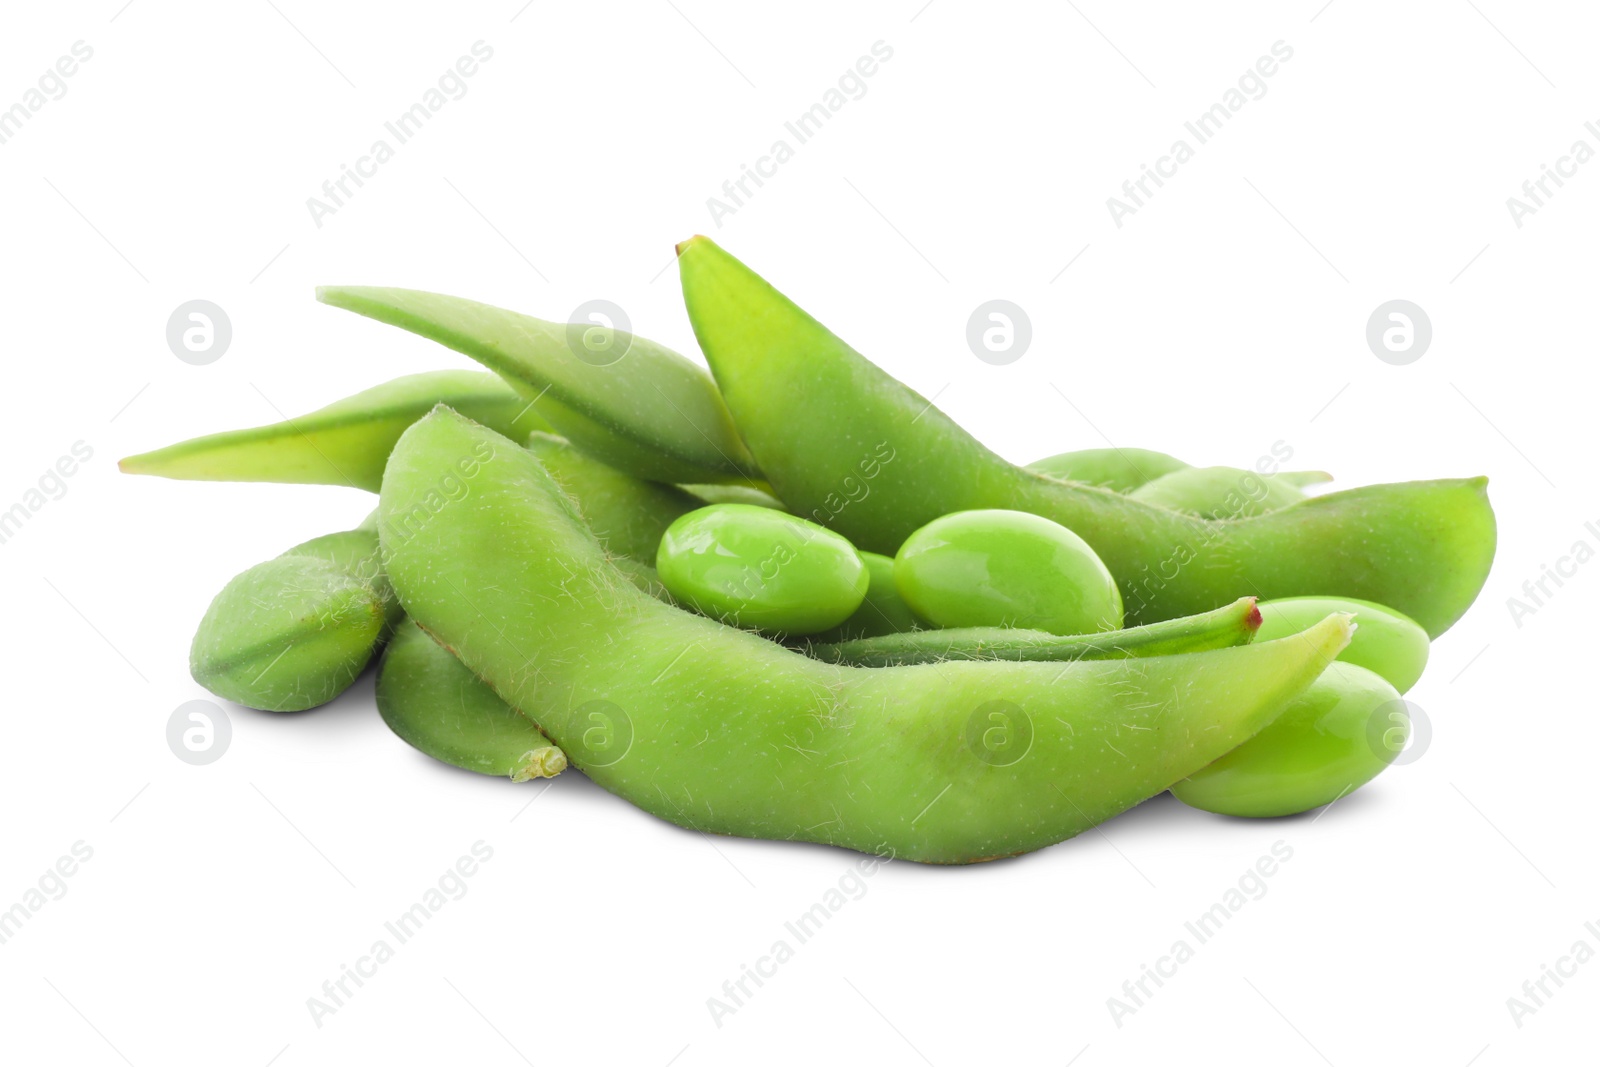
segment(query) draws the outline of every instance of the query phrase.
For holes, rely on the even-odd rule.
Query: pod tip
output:
[[[678,256],[682,256],[686,250],[698,242],[709,240],[702,235],[695,234],[690,238],[675,245],[675,252]]]

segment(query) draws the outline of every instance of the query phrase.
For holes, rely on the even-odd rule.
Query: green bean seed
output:
[[[449,764],[486,775],[509,776],[515,782],[556,775],[567,766],[566,756],[531,721],[501,700],[494,691],[411,621],[400,627],[384,652],[376,686],[376,702],[383,720],[401,739],[427,755]]]
[[[1426,632],[1412,620],[1384,605],[1353,599],[1329,597],[1298,597],[1261,602],[1262,625],[1259,637],[1264,640],[1276,639],[1302,631],[1334,611],[1354,614],[1358,626],[1349,646],[1340,654],[1339,659],[1365,668],[1383,677],[1403,695],[1421,678],[1431,648]]]
[[[1220,814],[1253,817],[1275,817],[1300,813],[1332,802],[1370,781],[1390,764],[1404,747],[1410,722],[1398,734],[1387,716],[1403,706],[1394,687],[1375,673],[1349,663],[1334,662],[1306,691],[1288,702],[1279,716],[1256,736],[1171,788],[1172,793],[1189,806]]]
[[[840,624],[861,605],[871,581],[865,564],[850,543],[837,534],[785,512],[745,504],[719,504],[705,507],[678,518],[661,538],[656,571],[673,596],[704,614],[737,626],[798,635],[811,634]]]
[[[895,556],[894,580],[901,595],[919,617],[941,627],[1022,627],[1063,635],[1119,630],[1123,623],[1123,605],[1115,580],[1094,551],[1072,531],[1046,518],[1019,511],[990,509],[957,512],[937,519],[910,535]]]

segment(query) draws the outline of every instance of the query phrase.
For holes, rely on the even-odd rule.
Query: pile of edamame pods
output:
[[[269,711],[301,711],[332,700],[378,656],[377,708],[399,737],[442,762],[520,781],[575,767],[608,790],[677,825],[713,833],[822,842],[921,862],[966,863],[1023,853],[1066,839],[1168,788],[1190,806],[1236,816],[1281,816],[1327,804],[1376,776],[1406,744],[1402,694],[1421,676],[1430,643],[1472,604],[1492,564],[1496,528],[1482,478],[1379,485],[1307,497],[1304,486],[1327,477],[1197,467],[1136,448],[1072,452],[1021,468],[1001,459],[711,241],[699,236],[677,247],[685,304],[710,372],[661,345],[605,327],[548,322],[458,298],[401,289],[327,286],[321,301],[417,333],[473,358],[493,373],[453,370],[402,377],[283,423],[198,438],[123,460],[122,470],[174,478],[339,484],[379,493],[379,508],[358,528],[314,538],[233,578],[205,611],[191,649],[192,675],[217,696]]]

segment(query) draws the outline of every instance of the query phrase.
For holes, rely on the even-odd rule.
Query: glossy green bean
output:
[[[1262,622],[1253,596],[1211,612],[1117,631],[1062,636],[1035,630],[982,627],[925,630],[808,646],[808,651],[823,661],[865,667],[881,667],[964,660],[1069,661],[1163,656],[1233,647],[1251,642]]]
[[[1220,814],[1251,817],[1275,817],[1297,814],[1334,802],[1370,781],[1391,764],[1405,745],[1410,728],[1396,690],[1378,675],[1352,664],[1335,662],[1306,691],[1290,699],[1274,721],[1250,740],[1172,787],[1172,793],[1189,806]],[[1389,715],[1400,714],[1398,728]]]
[[[566,438],[616,468],[652,480],[671,482],[728,482],[760,477],[708,373],[668,348],[633,334],[615,333],[616,350],[623,353],[615,362],[600,365],[581,358],[569,343],[570,324],[553,323],[465,299],[413,290],[352,286],[324,286],[317,289],[318,300],[419,334],[473,358],[500,375]]]
[[[397,445],[383,483],[380,525],[389,575],[409,612],[517,709],[529,715],[597,784],[678,825],[709,832],[823,842],[924,862],[963,863],[1023,852],[1065,839],[1173,784],[1252,736],[1313,680],[1349,638],[1349,621],[1336,615],[1296,638],[1187,655],[1063,664],[990,662],[868,669],[825,664],[758,637],[670,607],[639,592],[619,574],[535,455],[442,408],[412,427]],[[456,498],[442,500],[435,487],[453,471],[470,487]]]
[[[1402,695],[1420,679],[1429,658],[1430,644],[1426,633],[1416,622],[1383,605],[1347,598],[1323,597],[1300,597],[1261,602],[1262,639],[1276,639],[1300,632],[1332,612],[1351,613],[1358,626],[1349,646],[1340,655],[1338,659],[1367,669],[1381,676]]]
[[[389,452],[404,429],[441,402],[519,441],[530,431],[550,428],[522,397],[494,375],[479,371],[451,370],[410,375],[375,386],[310,413],[278,423],[195,438],[118,461],[121,472],[179,479],[345,485],[377,492]]]
[[[813,635],[809,640],[817,645],[828,644],[913,631],[921,626],[910,607],[900,595],[894,581],[894,560],[878,553],[857,552],[865,565],[869,580],[867,592],[861,604],[852,615],[833,629]]]
[[[797,513],[839,530],[861,549],[892,552],[912,531],[944,513],[977,508],[1010,508],[1050,517],[1084,538],[1118,580],[1130,624],[1204,612],[1246,593],[1268,598],[1330,593],[1393,605],[1436,636],[1461,616],[1480,591],[1494,556],[1495,526],[1482,478],[1375,486],[1322,495],[1256,518],[1218,523],[1154,507],[1108,491],[1068,483],[1011,465],[977,442],[926,400],[878,369],[750,270],[703,236],[680,245],[680,270],[691,323],[741,432],[774,490]]]

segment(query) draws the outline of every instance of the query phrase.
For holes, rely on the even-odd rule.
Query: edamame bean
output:
[[[453,370],[410,375],[367,389],[308,414],[279,423],[199,437],[118,461],[121,472],[179,479],[346,485],[377,492],[389,452],[403,430],[440,402],[519,441],[530,431],[550,428],[516,392],[494,375],[478,371]]]
[[[1404,747],[1405,740],[1385,718],[1382,731],[1374,728],[1375,718],[1383,708],[1393,711],[1404,707],[1395,688],[1375,673],[1349,663],[1334,662],[1306,691],[1288,701],[1281,714],[1255,737],[1172,787],[1172,793],[1189,806],[1220,814],[1254,817],[1274,817],[1300,813],[1333,802],[1368,782],[1388,766]],[[1409,734],[1409,721],[1400,734]]]
[[[1410,618],[1380,604],[1346,598],[1324,597],[1298,597],[1261,602],[1262,627],[1259,635],[1262,640],[1276,639],[1300,632],[1332,612],[1347,612],[1355,617],[1357,628],[1349,646],[1340,654],[1339,659],[1365,668],[1383,677],[1400,693],[1405,693],[1419,680],[1427,663],[1430,647],[1426,632]]]
[[[1175,471],[1155,479],[1128,494],[1130,498],[1156,506],[1203,516],[1212,519],[1235,519],[1262,515],[1307,498],[1294,479],[1226,466],[1213,466]]]
[[[1106,448],[1071,451],[1043,458],[1027,465],[1027,469],[1058,479],[1077,482],[1121,493],[1126,493],[1171,472],[1186,469],[1189,465],[1183,461],[1162,452],[1137,448]]]
[[[818,644],[844,642],[917,630],[920,624],[894,584],[894,560],[877,553],[859,552],[869,578],[867,593],[857,610],[835,628],[813,635],[810,640]]]
[[[443,408],[411,427],[397,446],[381,496],[385,561],[407,611],[511,704],[528,715],[599,785],[678,825],[713,833],[816,841],[922,862],[970,862],[1028,851],[1072,836],[1184,778],[1259,732],[1283,705],[1311,683],[1349,638],[1349,619],[1335,615],[1297,638],[1180,656],[1058,664],[989,662],[864,669],[825,664],[752,634],[662,604],[635,590],[617,571],[533,454]],[[481,456],[469,491],[408,536],[393,538],[394,519],[418,509],[462,456]]]
[[[918,616],[940,627],[1022,627],[1063,635],[1122,629],[1123,605],[1115,580],[1094,551],[1071,530],[1040,516],[1011,510],[972,510],[942,516],[913,533],[900,548],[894,560],[894,581],[901,595]]]
[[[862,549],[890,552],[917,528],[946,513],[970,509],[1005,508],[1040,514],[1073,530],[1095,550],[1118,581],[1130,622],[1152,622],[1209,610],[1249,591],[1267,598],[1330,593],[1388,604],[1413,618],[1435,637],[1455,622],[1471,604],[1487,577],[1495,546],[1495,525],[1482,478],[1374,486],[1329,494],[1254,519],[1214,522],[1142,504],[1111,492],[1068,483],[1013,466],[984,447],[922,397],[878,369],[753,272],[705,237],[678,246],[683,291],[692,326],[741,433],[777,495],[797,513],[835,528]]]
[[[815,633],[840,624],[860,606],[870,584],[866,566],[849,542],[837,534],[785,512],[744,504],[716,504],[693,511],[676,520],[661,537],[655,570],[674,598],[730,625],[798,635]]]
[[[478,773],[509,777],[515,782],[556,775],[568,765],[565,754],[545,737],[531,721],[509,706],[458,660],[409,620],[398,630],[383,654],[376,686],[376,705],[386,724],[404,741],[434,759]]]
[[[581,358],[570,343],[572,324],[549,322],[465,299],[413,290],[354,286],[318,287],[318,300],[414,332],[471,357],[500,375],[570,441],[616,468],[652,480],[670,482],[728,482],[760,477],[710,377],[703,369],[669,349],[636,335],[613,330],[607,347],[618,355],[594,362]]]
[[[195,634],[190,653],[191,674],[204,688],[236,703],[266,711],[302,711],[325,703],[348,687],[371,660],[387,625],[384,601],[370,584],[324,559],[289,554],[258,564],[232,579],[210,604]]]
[[[1237,646],[1251,642],[1262,620],[1253,597],[1247,597],[1220,609],[1199,615],[1110,632],[1063,636],[1027,629],[975,627],[927,630],[812,645],[808,651],[823,661],[861,666],[876,667],[963,660],[1061,661],[1162,656]]]

